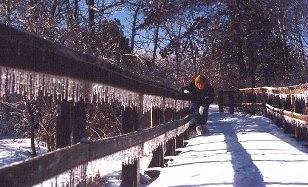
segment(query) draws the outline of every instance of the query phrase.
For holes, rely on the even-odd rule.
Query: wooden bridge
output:
[[[49,97],[60,105],[57,127],[57,150],[15,165],[0,168],[0,186],[32,186],[61,175],[68,172],[78,176],[77,179],[69,179],[66,185],[77,186],[87,186],[87,174],[92,171],[86,170],[88,163],[97,164],[102,159],[116,155],[123,161],[122,176],[122,186],[139,186],[139,159],[146,155],[154,155],[149,167],[165,167],[164,156],[176,156],[176,150],[184,146],[184,139],[188,139],[189,126],[194,120],[188,115],[187,108],[189,103],[182,94],[161,83],[141,77],[102,60],[98,60],[86,55],[78,53],[15,29],[0,25],[0,47],[1,83],[1,96],[12,93],[22,94],[28,100],[36,99],[39,94]],[[218,91],[219,112],[223,112],[224,107],[228,107],[232,115],[236,109],[246,111],[250,113],[261,113],[271,118],[280,127],[300,141],[308,140],[308,114],[307,110],[308,84],[281,88],[252,88],[228,91]],[[85,111],[85,104],[104,101],[116,100],[123,105],[122,128],[122,135],[95,141],[89,141],[81,138],[85,127],[85,118],[77,118],[74,128],[77,133],[73,133],[74,143],[83,142],[70,146],[71,132],[67,130],[67,103],[74,103],[69,107],[75,109],[81,116]],[[145,112],[149,112],[151,116],[150,125],[144,126],[140,121],[140,115]],[[105,93],[113,89],[111,97]],[[126,95],[124,98],[118,95]]]

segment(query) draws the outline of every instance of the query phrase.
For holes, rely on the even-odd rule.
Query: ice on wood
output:
[[[36,185],[33,186],[36,187],[41,187],[58,186],[62,187],[67,186],[78,186],[84,181],[86,181],[87,175],[86,177],[87,168],[87,164],[83,164],[63,173],[52,178]]]
[[[278,94],[273,92],[274,89],[275,91],[275,88],[266,87],[267,90],[266,93],[268,97],[272,95],[273,96],[277,96],[281,99],[288,99],[286,98],[294,96],[296,100],[304,100],[306,106],[308,103],[308,89],[305,90],[301,93],[290,94],[280,93]]]
[[[158,147],[164,144],[165,142],[165,134],[163,134],[159,136],[144,143],[143,146],[143,155],[147,155],[145,156],[151,155],[153,150],[154,150]]]
[[[283,120],[290,124],[294,125],[298,127],[304,127],[308,128],[308,123],[305,121],[297,119],[284,115],[281,114],[277,112],[273,111],[269,110],[271,109],[266,108],[267,112],[267,113],[271,113],[276,117],[279,119]]]
[[[0,91],[0,96],[2,97],[6,94],[19,94],[29,99],[36,99],[40,94],[44,96],[49,96],[53,98],[53,100],[64,100],[76,102],[81,101],[90,100],[90,102],[108,102],[117,101],[123,106],[138,106],[141,99],[140,93],[130,91],[103,84],[93,83],[65,77],[50,75],[4,67],[0,67],[1,80]],[[174,99],[150,95],[143,95],[143,112],[148,111],[153,107],[172,108],[179,110],[190,105],[188,101],[178,101]]]
[[[106,163],[113,161],[119,161],[125,164],[129,164],[133,163],[137,159],[139,159],[144,156],[150,156],[155,149],[160,146],[164,146],[168,140],[174,138],[184,132],[189,126],[189,122],[177,128],[167,132],[141,144],[129,148],[104,157],[99,159],[97,159],[87,163],[74,168],[48,180],[36,185],[37,187],[42,186],[77,186],[80,182],[88,180],[90,177],[94,177],[98,175],[101,177],[106,173]]]

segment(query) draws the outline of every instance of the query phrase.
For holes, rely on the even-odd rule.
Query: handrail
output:
[[[282,94],[298,94],[308,90],[308,83],[304,84],[302,84],[293,86],[283,87],[263,87],[251,88],[247,88],[239,89],[240,92],[244,92],[259,93],[265,93]]]
[[[127,149],[153,139],[170,131],[178,128],[184,125],[190,124],[192,120],[191,116],[188,116],[183,119],[177,121],[171,122],[150,128],[119,136],[104,139],[84,144],[79,144],[63,148],[32,159],[30,159],[19,164],[0,168],[0,186],[30,186],[49,179],[65,171],[90,161],[110,155],[119,151]]]
[[[221,109],[224,106],[228,106],[233,107],[246,105],[259,106],[262,102],[265,108],[265,106],[267,99],[268,96],[274,96],[279,95],[283,97],[284,98],[289,95],[293,97],[297,95],[301,95],[301,97],[308,97],[308,83],[304,84],[302,84],[293,86],[285,87],[264,87],[250,88],[246,88],[235,90],[222,90],[218,91],[219,105]],[[235,102],[234,96],[237,95],[242,101],[242,96],[246,94],[250,96],[247,97],[251,97],[252,102],[250,101],[244,101],[246,102],[239,101]],[[223,95],[228,95],[229,99],[229,102],[227,103],[224,102]],[[257,104],[257,97],[261,98],[261,102],[260,100]],[[291,102],[294,103],[291,105],[294,105],[295,99],[294,97]]]
[[[143,94],[165,97],[180,100],[188,100],[183,94],[161,83],[146,79],[114,65],[104,60],[95,58],[88,55],[82,54],[60,45],[56,44],[34,35],[0,24],[0,68],[4,67],[4,70],[11,68],[24,71],[31,74],[33,73],[45,74],[55,76],[66,77],[75,80],[101,84],[134,92],[140,94],[138,104],[142,104]],[[80,165],[84,163],[98,159],[125,149],[139,145],[178,128],[184,125],[187,127],[187,123],[191,122],[190,117],[187,117],[182,120],[171,122],[148,129],[144,129],[127,134],[96,141],[86,144],[79,144],[63,148],[39,157],[34,158],[18,164],[0,168],[0,186],[29,186],[48,179]],[[13,78],[12,82],[16,81]]]
[[[177,99],[185,98],[178,91],[167,87],[166,85],[143,78],[101,59],[97,59],[88,55],[79,53],[61,45],[51,42],[39,37],[2,24],[0,24],[0,66],[8,67],[12,68],[19,69],[58,76],[63,76],[75,79],[110,85],[115,87],[150,95],[157,95]]]
[[[273,113],[274,113],[278,114],[281,119],[285,119],[285,117],[287,117],[291,118],[295,120],[301,120],[302,122],[306,122],[306,125],[308,125],[308,115],[305,115],[293,112],[287,111],[282,109],[276,108],[268,104],[266,104],[266,108],[272,112]]]
[[[219,108],[220,112],[223,112],[223,106],[230,106],[230,113],[234,113],[234,107],[242,106],[251,107],[247,110],[251,113],[255,113],[257,107],[264,109],[262,113],[276,120],[278,123],[282,123],[282,127],[284,128],[285,132],[293,134],[297,140],[302,140],[307,139],[308,135],[307,133],[308,125],[308,110],[307,106],[308,98],[308,83],[304,84],[286,87],[276,87],[278,88],[270,87],[246,88],[237,90],[219,91]],[[224,95],[228,95],[229,102],[224,103]],[[248,104],[245,98],[249,100],[248,102],[253,102]],[[237,96],[237,102],[235,102],[235,96]]]

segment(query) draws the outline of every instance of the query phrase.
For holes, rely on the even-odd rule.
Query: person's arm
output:
[[[186,86],[181,88],[181,93],[187,94],[191,94],[191,92],[194,82],[191,82],[190,85]]]

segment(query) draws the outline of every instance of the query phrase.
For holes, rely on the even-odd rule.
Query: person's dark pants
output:
[[[204,106],[204,110],[202,115],[200,115],[199,111],[200,105],[196,104],[197,103],[192,103],[192,109],[191,107],[192,113],[193,114],[196,121],[195,127],[198,126],[206,127],[208,116],[208,110],[209,106]]]

